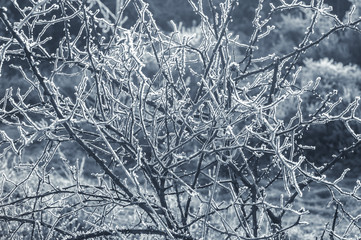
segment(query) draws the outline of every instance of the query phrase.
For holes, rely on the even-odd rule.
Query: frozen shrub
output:
[[[337,18],[322,1],[258,1],[253,16],[245,26],[253,26],[239,38],[229,28],[241,0],[186,1],[193,12],[186,12],[201,21],[191,30],[182,28],[176,22],[170,32],[161,30],[152,14],[152,1],[134,0],[116,0],[115,11],[99,0],[45,1],[20,1],[12,0],[9,9],[0,8],[1,27],[6,31],[0,38],[1,73],[8,72],[8,64],[19,73],[19,79],[28,85],[18,84],[19,90],[9,88],[0,100],[0,158],[2,162],[0,201],[0,229],[4,238],[61,239],[128,239],[151,238],[176,239],[285,239],[291,229],[302,231],[306,217],[315,222],[314,212],[302,208],[300,199],[316,186],[327,192],[330,220],[316,236],[324,237],[325,232],[332,238],[352,238],[360,234],[359,215],[350,205],[360,200],[359,189],[361,185],[358,180],[353,190],[341,187],[348,169],[332,176],[331,168],[340,163],[361,145],[361,138],[357,131],[361,121],[358,110],[359,96],[333,82],[341,74],[351,85],[356,83],[358,69],[353,66],[343,66],[329,60],[305,61],[306,68],[318,67],[334,71],[328,75],[329,82],[319,82],[317,76],[302,72],[299,63],[322,42],[342,30],[359,30],[359,15],[348,22],[335,21],[323,32],[316,32],[320,19]],[[313,156],[305,153],[315,148],[304,143],[308,129],[341,121],[350,137],[349,143],[319,166]],[[306,12],[304,30],[297,35],[302,40],[283,50],[269,52],[276,28],[273,21],[296,11]],[[339,103],[335,87],[348,100]],[[19,18],[10,18],[14,11],[19,12]],[[136,14],[135,18],[126,16],[131,12]],[[324,93],[321,86],[332,92]],[[187,33],[196,34],[192,40]],[[281,187],[281,195],[274,192]]]
[[[305,113],[312,114],[316,112],[320,107],[320,103],[319,99],[325,98],[327,95],[332,94],[332,98],[336,101],[341,100],[340,104],[334,109],[334,113],[338,114],[344,110],[356,98],[361,95],[361,70],[359,66],[351,64],[344,65],[327,58],[324,58],[317,61],[310,59],[305,59],[303,69],[300,75],[301,83],[304,87],[311,80],[320,77],[319,87],[317,92],[313,91],[304,94],[304,109]],[[353,137],[348,132],[341,120],[336,122],[328,123],[310,128],[306,133],[305,141],[309,144],[316,146],[317,151],[308,153],[312,155],[321,162],[333,154],[337,153],[338,149],[343,148],[353,142]],[[343,164],[343,167],[350,166],[354,168],[359,166],[356,161],[352,158]],[[360,126],[353,126],[355,133],[360,133]],[[356,113],[361,114],[358,108]]]
[[[263,44],[267,45],[266,53],[279,52],[285,54],[293,49],[292,48],[302,42],[303,38],[313,14],[312,10],[308,9],[293,9],[293,10],[280,15],[272,19],[275,29],[271,35],[272,41],[264,40]],[[337,33],[327,36],[327,38],[320,42],[318,47],[306,53],[303,57],[318,60],[326,57],[331,58],[346,65],[350,63],[357,64],[360,66],[360,35],[355,31],[338,31]],[[314,41],[325,33],[334,26],[335,22],[340,21],[343,17],[343,21],[346,22],[350,20],[350,11],[355,12],[351,16],[354,21],[359,15],[359,7],[354,8],[351,6],[356,6],[360,4],[358,1],[340,1],[339,4],[343,4],[343,8],[349,6],[348,11],[344,12],[344,9],[335,10],[331,5],[338,5],[337,1],[325,1],[327,7],[339,13],[339,16],[331,15],[323,17],[319,17],[316,19],[317,23],[313,29],[313,33],[310,37],[310,41]]]
[[[302,80],[301,84],[304,86],[307,85],[310,80],[320,77],[319,88],[316,94],[320,95],[325,96],[331,92],[337,91],[338,95],[337,96],[342,98],[344,105],[351,103],[356,97],[361,95],[361,70],[359,66],[351,64],[347,65],[344,65],[327,58],[324,58],[317,61],[310,59],[306,59],[304,62],[304,67],[300,77]],[[305,100],[306,109],[309,113],[314,112],[317,108],[317,102],[315,94],[310,93]]]

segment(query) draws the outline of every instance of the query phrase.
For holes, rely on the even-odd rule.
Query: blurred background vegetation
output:
[[[317,98],[323,97],[334,89],[338,91],[336,98],[342,97],[344,106],[353,101],[356,96],[360,96],[361,86],[361,39],[360,34],[350,31],[340,31],[326,39],[316,48],[311,49],[306,55],[297,62],[297,67],[302,65],[303,69],[298,77],[299,84],[306,84],[311,80],[321,77],[320,84],[318,90],[318,95],[312,94],[305,96],[303,107],[309,112],[313,112],[318,107]],[[294,11],[287,11],[277,15],[272,19],[275,29],[265,42],[261,41],[257,44],[264,46],[256,53],[256,57],[274,53],[281,55],[289,53],[301,42],[310,20],[310,13],[305,10],[298,9]],[[199,16],[194,12],[187,0],[146,0],[160,29],[167,32],[173,31],[171,20],[190,34],[196,33],[201,20]],[[316,146],[316,151],[310,151],[313,160],[321,163],[333,154],[337,154],[332,150],[349,145],[352,138],[348,135],[342,123],[338,122],[308,129],[303,141],[308,144]],[[254,0],[242,0],[236,8],[233,18],[229,28],[235,35],[239,35],[241,42],[248,43],[252,32],[252,22],[258,2]],[[20,60],[11,60],[5,64],[2,78],[7,80],[0,80],[0,95],[4,95],[7,88],[11,86],[16,92],[16,88],[24,88],[24,80],[20,78],[19,73],[13,69],[9,68],[10,64]],[[340,20],[347,20],[350,9],[353,4],[357,6],[357,11],[361,11],[361,0],[324,0],[325,4],[333,7],[332,12],[336,14]],[[315,38],[321,34],[327,32],[333,24],[333,18],[320,18],[315,29]],[[56,49],[60,40],[65,36],[63,31],[55,31],[56,26],[48,30],[55,32],[48,33],[54,38],[45,45],[47,49]],[[131,6],[125,9],[124,15],[128,19],[123,23],[123,27],[128,28],[132,26],[137,18],[136,10]],[[12,3],[3,1],[1,5],[9,7],[11,22],[15,22],[21,18],[16,9],[11,7]],[[348,167],[361,166],[360,161],[356,161],[357,152],[355,156],[343,163]],[[280,110],[285,117],[290,116],[295,110],[295,106],[285,106]],[[112,10],[116,11],[115,1],[110,0],[101,1]],[[145,70],[150,74],[157,71],[157,64],[149,64]],[[211,16],[208,0],[203,0],[203,10]],[[8,36],[4,29],[0,29],[0,36]],[[64,80],[63,91],[67,93],[66,81]],[[212,0],[218,6],[219,0]],[[19,1],[19,4],[26,4],[26,1]],[[245,55],[239,49],[239,56]],[[277,5],[278,0],[273,0],[274,4]],[[354,16],[361,16],[359,12]],[[270,7],[266,3],[265,8]],[[310,0],[304,1],[309,4]],[[217,7],[216,11],[221,11]],[[27,66],[24,61],[23,66]],[[69,93],[73,92],[72,88]]]

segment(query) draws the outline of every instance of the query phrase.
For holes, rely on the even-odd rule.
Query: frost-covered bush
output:
[[[287,233],[294,229],[301,231],[308,216],[313,225],[320,222],[311,210],[302,208],[299,199],[308,194],[316,187],[327,192],[330,219],[324,223],[323,231],[314,233],[322,238],[326,233],[332,238],[351,238],[360,234],[359,215],[351,204],[359,201],[360,182],[356,181],[354,190],[342,187],[346,171],[333,175],[329,172],[335,164],[344,162],[350,152],[358,149],[361,139],[356,130],[361,123],[358,110],[359,97],[340,89],[340,94],[347,95],[348,102],[338,102],[334,91],[325,95],[316,76],[301,72],[299,62],[321,42],[341,30],[359,30],[359,16],[348,22],[335,22],[323,33],[315,32],[319,23],[316,19],[335,18],[321,0],[306,4],[300,1],[259,1],[249,25],[253,28],[239,37],[228,29],[240,0],[211,1],[187,1],[199,24],[189,31],[171,22],[172,31],[162,32],[153,16],[151,4],[141,0],[116,0],[116,12],[99,0],[47,1],[13,1],[9,9],[0,8],[1,27],[6,31],[0,38],[0,72],[17,71],[24,85],[12,85],[0,99],[0,155],[2,163],[0,202],[0,225],[2,237],[11,238],[24,238],[26,233],[33,239],[133,239],[158,237],[169,239],[287,239]],[[352,138],[350,143],[319,166],[312,155],[305,154],[314,147],[304,144],[308,128],[341,121]],[[267,52],[275,30],[273,20],[298,10],[310,12],[301,41],[286,51]],[[354,78],[345,71],[356,68],[322,60],[320,64],[336,68],[352,82]],[[136,12],[136,18],[126,18],[129,12]],[[20,18],[10,18],[15,10]],[[318,98],[309,97],[310,93],[319,94]],[[7,80],[4,73],[0,81]]]
[[[292,50],[293,47],[301,43],[313,14],[311,9],[294,9],[294,10],[280,15],[279,17],[274,19],[275,30],[272,35],[273,41],[264,41],[269,47],[268,52],[280,52],[284,54]],[[338,31],[337,33],[330,35],[324,40],[320,42],[318,47],[306,53],[303,57],[318,60],[326,57],[331,58],[346,65],[350,63],[361,65],[360,59],[361,39],[356,29],[349,31]],[[311,41],[314,41],[325,33],[337,23],[342,22],[348,22],[356,19],[361,14],[357,11],[360,11],[360,1],[345,0],[343,5],[347,6],[351,3],[351,8],[344,14],[343,19],[339,16],[331,15],[316,18],[317,23],[313,29],[313,35],[309,37]],[[331,10],[333,6],[325,5]],[[349,15],[352,11],[353,15]]]
[[[327,58],[316,61],[309,59],[304,60],[304,66],[300,74],[301,84],[305,86],[313,79],[319,78],[319,86],[317,91],[310,89],[309,93],[305,93],[303,98],[304,104],[304,109],[305,113],[311,114],[317,111],[321,104],[319,100],[328,96],[336,101],[341,101],[334,109],[334,113],[340,113],[352,102],[361,95],[361,68],[355,64],[344,65]],[[316,145],[317,152],[308,153],[318,158],[321,163],[323,161],[333,154],[337,153],[339,149],[343,148],[352,143],[353,137],[347,130],[341,120],[337,122],[328,123],[310,128],[306,133],[305,141],[309,144]],[[345,162],[344,166],[360,167],[353,157],[352,160]],[[353,125],[353,129],[357,135],[361,132],[360,126]],[[356,109],[357,114],[360,114],[360,110]]]
[[[302,73],[300,74],[301,84],[304,86],[314,79],[320,78],[319,81],[319,90],[317,90],[317,95],[321,95],[324,97],[328,94],[332,92],[338,93],[337,96],[342,98],[343,104],[346,105],[352,102],[356,97],[361,95],[361,69],[359,66],[351,64],[347,65],[344,65],[327,58],[324,58],[317,61],[311,59],[307,59],[304,61],[304,65]],[[306,103],[306,110],[310,112],[314,112],[317,108],[317,98],[320,98],[314,94],[311,93],[304,99]]]

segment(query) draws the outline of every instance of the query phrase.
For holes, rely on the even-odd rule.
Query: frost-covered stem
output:
[[[321,169],[318,174],[320,176],[332,168],[335,164],[341,160],[349,153],[356,150],[357,149],[361,146],[361,142],[359,139],[359,141],[344,149],[336,156]],[[293,203],[296,199],[299,193],[296,190],[291,196],[284,205],[284,207],[286,207]],[[303,189],[314,181],[313,179],[307,179],[307,180],[299,184],[299,186],[300,190],[304,190]],[[282,217],[286,212],[284,208],[281,212],[280,217]]]
[[[236,4],[236,1],[234,0],[232,3],[231,8],[228,13],[226,20],[222,27],[221,31],[217,39],[216,45],[214,47],[212,51],[212,54],[210,59],[205,70],[204,69],[203,80],[205,81],[207,78],[210,70],[213,65],[213,63],[217,53],[218,52],[221,45],[223,39],[226,33],[227,28],[229,23],[230,22],[233,10]],[[201,84],[198,89],[194,102],[197,103],[202,94],[202,90],[203,92],[204,84],[202,80]],[[210,82],[211,83],[210,86],[214,85]]]
[[[208,231],[208,219],[210,211],[211,205],[211,204],[213,200],[218,183],[219,172],[220,168],[220,160],[217,160],[216,169],[215,168],[214,179],[212,184],[212,188],[209,195],[209,199],[206,207],[205,219],[204,217],[203,224],[202,239],[207,239]]]
[[[90,62],[93,69],[97,69],[97,68],[94,61],[94,57],[92,53],[90,44],[93,42],[92,37],[90,34],[90,29],[88,21],[88,15],[85,8],[85,1],[83,1],[83,5],[82,7],[83,11],[85,28],[86,36],[86,51],[87,51]],[[105,122],[106,118],[103,107],[103,106],[107,103],[103,101],[102,97],[104,93],[102,92],[104,91],[100,91],[100,83],[101,85],[100,79],[97,73],[98,72],[94,72],[94,76],[97,94],[96,95],[98,103],[98,107],[102,115],[103,121],[104,119]]]
[[[335,236],[334,232],[335,232],[336,223],[338,216],[338,209],[339,205],[337,204],[336,203],[336,207],[333,219],[332,224],[330,235],[330,240],[334,240],[334,236]]]
[[[338,26],[335,26],[316,40],[311,43],[306,44],[306,45],[291,52],[283,56],[279,57],[279,61],[281,62],[293,56],[298,54],[300,52],[304,52],[308,49],[317,45],[328,37],[335,32],[348,28],[352,29],[352,27],[358,25],[361,21],[361,19],[359,19],[355,21],[350,23],[350,24]],[[270,64],[269,64],[264,67],[259,68],[248,72],[244,72],[242,73],[238,76],[233,79],[233,81],[238,81],[246,77],[248,77],[255,74],[264,72],[267,70],[273,68],[276,63],[274,62]]]
[[[70,240],[77,240],[90,239],[99,237],[114,236],[119,236],[118,233],[126,235],[132,235],[136,236],[143,235],[151,235],[167,237],[166,233],[160,230],[154,229],[140,229],[136,228],[132,229],[120,229],[122,228],[118,229],[114,232],[109,230],[98,231],[91,233],[77,234],[79,235],[72,237],[74,238],[67,238]],[[173,235],[174,239],[194,240],[196,239],[188,235],[174,233]]]

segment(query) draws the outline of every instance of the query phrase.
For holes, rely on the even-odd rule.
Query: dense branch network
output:
[[[319,80],[313,79],[306,85],[300,85],[297,77],[300,58],[337,31],[348,29],[359,32],[360,18],[354,20],[351,12],[348,22],[342,22],[320,1],[312,1],[309,5],[298,1],[273,3],[269,5],[260,0],[252,22],[253,30],[248,42],[242,42],[228,29],[240,1],[234,0],[217,1],[207,0],[207,6],[187,0],[201,21],[193,36],[175,24],[171,34],[159,29],[147,3],[142,0],[117,0],[117,12],[113,13],[102,1],[30,1],[25,5],[15,0],[10,4],[11,11],[0,7],[0,19],[5,30],[0,37],[0,73],[16,70],[25,88],[19,89],[8,88],[1,100],[1,160],[5,168],[2,178],[0,229],[6,236],[21,236],[30,232],[32,238],[53,238],[78,239],[146,235],[157,235],[169,239],[208,239],[217,237],[233,239],[282,239],[290,229],[302,226],[302,220],[307,211],[293,207],[296,201],[312,182],[327,187],[331,195],[330,202],[336,205],[333,223],[325,228],[332,237],[347,237],[355,229],[360,231],[359,218],[342,205],[341,197],[360,202],[358,190],[361,186],[359,181],[352,192],[342,189],[339,184],[345,176],[347,169],[333,182],[325,176],[334,165],[359,147],[361,139],[353,127],[361,123],[358,113],[359,98],[343,107],[341,101],[335,101],[336,91],[321,97],[315,112],[306,112],[302,99],[308,94],[316,94]],[[309,127],[338,121],[343,122],[354,142],[319,168],[303,153],[314,147],[302,145],[302,136]],[[263,56],[258,41],[270,37],[274,29],[272,19],[283,11],[310,11],[312,16],[302,42],[287,54],[274,54]],[[315,37],[316,20],[322,17],[334,19],[334,27]],[[334,229],[340,211],[349,224],[342,236]],[[278,113],[283,104],[294,104],[293,116],[283,117]],[[133,9],[137,15],[129,27],[124,27],[126,9]],[[267,196],[280,184],[286,193],[275,200]],[[63,30],[61,36],[55,35],[59,29]],[[284,221],[286,216],[293,221]]]

